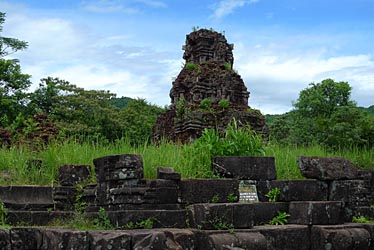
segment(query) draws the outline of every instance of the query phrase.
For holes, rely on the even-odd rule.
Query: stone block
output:
[[[195,234],[191,231],[187,229],[178,229],[172,228],[174,229],[163,229],[164,232],[167,238],[167,242],[166,242],[168,249],[172,249],[176,250],[183,249],[187,249],[194,250],[194,249],[198,250],[197,245]]]
[[[215,157],[213,160],[212,167],[215,172],[224,177],[231,178],[246,180],[272,180],[276,179],[276,174],[275,161],[274,157],[264,157],[242,156],[229,156],[227,157]]]
[[[310,250],[310,231],[308,226],[304,225],[284,225],[280,226],[259,226],[254,229],[262,234],[266,238],[267,246],[267,250],[295,250],[293,249],[302,250]]]
[[[265,195],[270,191],[275,188],[279,188],[280,192],[279,196],[277,200],[282,202],[297,201],[319,201],[328,199],[328,186],[326,182],[314,180],[275,180],[271,181],[258,181],[256,185],[259,199],[261,202],[268,201],[268,197]]]
[[[187,249],[194,250],[198,250],[197,245],[198,243],[194,233],[192,231],[185,229],[156,229],[144,231],[142,230],[133,230],[128,233],[132,235],[133,249],[143,250],[150,249],[161,249],[178,250]]]
[[[36,250],[41,249],[43,242],[43,235],[40,229],[34,228],[14,228],[10,230],[11,244],[11,249],[24,250]]]
[[[206,203],[213,202],[217,202],[224,203],[228,201],[228,196],[231,195],[239,196],[238,187],[239,189],[239,181],[234,179],[182,179],[179,183],[179,189],[180,193],[179,202],[185,204]]]
[[[329,225],[343,223],[344,221],[342,202],[332,201],[311,201],[309,202],[290,202],[289,207],[289,215],[290,213],[289,223],[293,224],[312,225]]]
[[[236,232],[235,234],[225,233],[214,233],[208,236],[208,242],[209,246],[206,248],[199,248],[202,249],[222,250],[243,249],[250,249],[263,250],[267,250],[267,245],[265,237],[261,233],[255,232]]]
[[[90,246],[90,250],[116,249],[127,250],[132,250],[131,243],[132,238],[131,235],[126,232],[122,231],[89,231],[88,233],[88,237]]]
[[[157,179],[162,179],[178,181],[181,179],[181,174],[179,173],[174,172],[173,168],[162,167],[158,167],[157,170]]]
[[[352,225],[344,226],[346,225],[338,225],[336,226],[312,226],[311,231],[311,250],[329,249],[330,250],[370,250],[370,235],[368,231],[359,225],[352,226]]]
[[[341,201],[357,206],[370,206],[374,199],[374,194],[371,189],[370,182],[366,180],[337,180],[330,183],[329,189],[329,200],[336,201]]]
[[[132,249],[142,250],[151,249],[169,249],[167,246],[167,239],[165,234],[161,231],[156,230],[148,231],[148,230],[144,232],[137,232],[133,233],[132,238]]]
[[[46,210],[53,207],[52,191],[53,191],[52,187],[48,186],[4,186],[0,188],[0,200],[6,205],[7,209],[26,210]]]
[[[140,222],[150,219],[153,221],[153,228],[184,228],[186,225],[186,210],[158,210],[154,209],[152,210],[131,210],[111,211],[107,211],[108,218],[110,219],[111,224],[117,227],[123,228],[131,222],[133,223]]]
[[[8,211],[7,218],[7,222],[11,225],[15,225],[24,224],[38,226],[44,226],[51,222],[52,220],[57,219],[65,219],[69,217],[73,216],[73,212],[63,211],[51,211],[53,212],[45,211]]]
[[[76,187],[70,186],[56,186],[58,187],[53,187],[53,196],[54,206],[56,210],[70,211],[74,210],[75,207],[77,190]]]
[[[99,158],[94,159],[95,170],[97,178],[97,182],[99,183],[112,180],[121,180],[142,179],[144,175],[143,170],[143,161],[141,155],[127,154],[117,155],[107,156]]]
[[[230,203],[212,204],[206,203],[204,204],[195,204],[188,207],[188,211],[189,221],[191,227],[200,229],[209,230],[213,229],[218,230],[229,230],[235,228],[253,228],[254,213],[253,204],[235,203]]]
[[[253,211],[254,215],[253,220],[254,218],[254,225],[263,225],[269,223],[269,221],[273,218],[278,215],[278,212],[284,212],[288,213],[289,209],[289,203],[283,202],[261,202],[257,203],[253,203],[252,208],[253,206]]]
[[[304,177],[313,179],[324,180],[329,180],[352,179],[356,179],[358,176],[358,169],[349,161],[343,158],[312,157],[302,156],[298,158],[298,165],[301,172]]]
[[[89,240],[87,236],[87,232],[83,231],[68,230],[58,229],[48,229],[43,231],[43,246],[38,249],[45,250],[58,250],[62,249],[77,250],[90,250]]]
[[[0,249],[5,250],[11,250],[11,244],[10,239],[11,241],[10,235],[10,231],[6,229],[0,229]]]
[[[61,186],[74,186],[78,184],[80,184],[86,181],[90,178],[91,171],[89,165],[62,165],[64,166],[60,166],[58,179],[59,181]]]

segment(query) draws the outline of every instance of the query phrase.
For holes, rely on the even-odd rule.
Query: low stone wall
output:
[[[101,231],[77,231],[58,229],[48,229],[28,228],[0,229],[0,249],[6,250],[17,249],[43,250],[62,249],[84,250],[117,249],[130,250],[149,249],[162,250],[166,249],[175,250],[185,249],[194,250],[254,249],[259,250],[308,250],[337,249],[342,250],[346,249],[369,250],[373,249],[374,225],[362,224],[343,224],[345,225],[324,226],[316,225],[310,226],[304,225],[260,226],[249,229],[236,229],[230,232],[223,230],[174,229],[131,230]]]
[[[309,157],[300,157],[299,162],[302,173],[313,179],[303,180],[276,180],[275,161],[272,157],[215,159],[212,166],[220,175],[229,175],[234,178],[208,179],[181,179],[180,175],[169,168],[159,167],[156,179],[150,180],[143,179],[143,164],[140,155],[118,155],[99,158],[94,160],[97,184],[84,185],[90,177],[90,167],[83,165],[65,165],[61,167],[59,176],[60,186],[14,186],[0,187],[0,198],[7,210],[6,223],[13,225],[30,225],[39,226],[48,225],[52,220],[72,217],[78,208],[83,209],[88,217],[94,219],[99,216],[99,210],[104,209],[107,217],[113,226],[120,230],[94,231],[82,231],[59,229],[25,228],[0,229],[0,249],[125,249],[280,249],[284,250],[293,249],[317,250],[321,249],[358,250],[374,250],[374,224],[363,224],[351,223],[353,216],[362,215],[374,219],[374,171],[360,171],[344,159]],[[253,183],[257,190],[258,202],[242,202],[240,187],[243,180],[248,183]],[[152,230],[121,230],[128,225],[152,219]],[[288,225],[271,226],[267,224],[281,212],[287,214]],[[276,189],[280,190],[278,196],[270,202],[268,193]]]

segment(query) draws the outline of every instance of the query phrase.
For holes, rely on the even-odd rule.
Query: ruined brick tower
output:
[[[240,76],[233,69],[233,44],[229,44],[223,34],[217,32],[205,29],[201,29],[186,36],[186,44],[183,46],[184,52],[185,65],[173,83],[170,93],[171,101],[171,105],[170,110],[159,116],[153,128],[153,140],[158,141],[163,137],[169,140],[174,141],[187,142],[192,141],[200,136],[204,128],[208,128],[213,127],[223,131],[234,117],[243,124],[248,124],[259,133],[266,134],[267,129],[264,118],[259,111],[251,109],[248,105],[249,93]]]

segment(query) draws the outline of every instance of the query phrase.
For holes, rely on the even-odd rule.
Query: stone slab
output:
[[[11,250],[11,244],[10,231],[7,229],[0,229],[0,249],[5,250]]]
[[[181,179],[181,174],[179,173],[174,172],[174,169],[172,168],[162,167],[158,167],[157,170],[157,179],[162,179],[178,181]]]
[[[218,202],[223,203],[228,202],[229,195],[239,196],[239,181],[234,179],[182,179],[179,184],[179,188],[180,193],[179,198],[179,202],[185,204],[205,203],[214,202]]]
[[[224,177],[229,178],[235,178],[245,180],[272,180],[276,179],[276,174],[275,161],[274,157],[265,157],[243,156],[229,156],[225,157],[217,157],[213,158],[212,168],[215,172]]]
[[[310,233],[309,226],[303,225],[293,225],[287,224],[289,225],[275,226],[257,226],[252,229],[261,233],[266,238],[267,246],[267,250],[310,250]]]
[[[312,226],[311,231],[311,250],[329,249],[330,250],[370,250],[370,234],[365,228],[358,224],[355,225],[350,224],[346,225],[326,226]]]
[[[5,204],[8,209],[12,208],[26,210],[36,210],[32,208],[43,209],[53,208],[53,194],[52,196],[53,188],[50,186],[0,186],[0,200]]]
[[[254,218],[254,225],[261,225],[268,224],[271,219],[278,215],[278,212],[283,212],[288,213],[289,211],[289,203],[285,202],[261,202],[257,203],[253,203],[254,215],[253,220]]]
[[[144,174],[143,171],[143,161],[141,156],[132,154],[123,154],[121,155],[114,155],[97,158],[93,160],[95,167],[96,177],[98,183],[104,182],[110,180],[142,179]]]
[[[301,172],[304,177],[313,179],[324,180],[329,180],[352,179],[356,179],[358,176],[358,169],[349,161],[343,158],[335,157],[337,158],[320,157],[316,157],[302,156],[298,158],[298,165]]]
[[[50,211],[52,212],[46,211],[8,211],[7,218],[7,222],[11,225],[18,225],[22,224],[40,226],[44,226],[51,222],[52,220],[57,219],[65,219],[71,216],[73,216],[74,213],[71,211]]]
[[[188,210],[189,226],[200,229],[209,230],[213,229],[218,230],[229,230],[235,228],[253,228],[254,214],[253,204],[237,203],[230,203],[212,204],[206,203],[204,204],[195,204],[188,207],[187,210]]]
[[[150,218],[153,222],[153,228],[182,228],[186,227],[186,210],[123,210],[121,211],[107,211],[108,218],[110,219],[111,224],[119,228],[124,227],[131,222],[134,223],[144,221]]]
[[[62,165],[61,167],[60,165],[58,179],[60,183],[60,185],[65,186],[74,186],[78,184],[80,184],[86,181],[90,178],[91,172],[91,167],[88,165]]]
[[[314,180],[275,180],[271,181],[258,181],[256,185],[259,199],[262,202],[270,200],[266,196],[266,194],[275,188],[277,188],[281,191],[277,200],[278,201],[284,202],[295,201],[322,201],[328,199],[328,192],[329,188],[327,183],[325,182]]]
[[[122,231],[106,230],[108,231],[89,231],[88,234],[88,238],[90,246],[90,250],[98,250],[111,249],[132,250],[131,242],[132,238],[132,237],[129,233]]]
[[[77,250],[90,250],[89,238],[87,236],[87,232],[83,231],[70,230],[60,229],[50,229],[46,230],[43,230],[43,242],[41,250],[58,250],[62,249]]]
[[[312,225],[328,225],[335,224],[344,223],[344,213],[342,205],[342,202],[332,201],[311,201],[307,202],[290,202],[289,207],[289,212],[290,216],[289,219],[289,223],[293,224]]]

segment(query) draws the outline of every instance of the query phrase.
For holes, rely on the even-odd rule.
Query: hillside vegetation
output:
[[[221,152],[241,152],[238,140],[249,148],[251,142],[259,143],[258,136],[252,131],[242,131],[238,128],[230,135],[232,139],[225,141],[226,134],[211,130],[209,140],[200,139],[188,145],[173,144],[165,141],[157,145],[152,144],[151,139],[152,127],[158,115],[167,110],[142,99],[133,99],[126,97],[117,98],[115,94],[105,90],[87,90],[62,79],[48,76],[40,80],[38,88],[30,92],[31,76],[22,72],[20,62],[16,59],[6,59],[9,55],[27,48],[27,42],[1,36],[2,25],[5,20],[5,13],[0,13],[0,184],[53,184],[58,171],[58,167],[64,164],[86,164],[91,165],[94,158],[112,154],[136,153],[143,155],[145,167],[145,176],[149,178],[155,177],[155,169],[159,166],[173,167],[185,177],[197,178],[206,177],[215,178],[210,166],[210,158]],[[292,111],[281,115],[267,115],[270,132],[270,140],[266,143],[261,141],[259,151],[240,153],[252,155],[256,152],[270,156],[275,156],[279,179],[293,179],[302,178],[297,168],[296,160],[299,155],[333,156],[342,156],[351,160],[362,169],[374,169],[373,147],[374,143],[374,105],[367,108],[359,108],[351,98],[351,86],[346,82],[337,82],[331,79],[326,79],[319,83],[311,83],[301,91]],[[31,164],[29,159],[42,159],[42,167]],[[219,145],[216,151],[212,151],[213,145]]]

